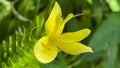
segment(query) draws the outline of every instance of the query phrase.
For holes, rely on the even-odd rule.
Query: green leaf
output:
[[[11,3],[5,0],[0,0],[0,21],[10,13],[11,9]]]
[[[113,12],[119,12],[120,10],[120,2],[119,4],[118,0],[106,0],[109,5],[109,6]]]
[[[119,37],[120,39],[120,13],[113,13],[108,16],[108,17],[103,23],[96,31],[93,35],[92,39],[91,39],[89,44],[88,45],[93,48],[94,52],[93,54],[87,54],[83,56],[83,60],[86,61],[90,61],[88,62],[93,61],[101,62],[103,60],[99,61],[100,59],[104,59],[106,61],[104,61],[105,63],[104,68],[115,68],[115,62],[117,58],[116,59],[117,55],[117,48],[120,41]]]

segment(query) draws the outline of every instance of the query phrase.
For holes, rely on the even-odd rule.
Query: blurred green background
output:
[[[91,29],[92,32],[91,35],[82,41],[81,42],[93,48],[94,52],[95,53],[85,53],[80,55],[74,56],[69,55],[62,52],[59,52],[56,59],[52,62],[48,64],[43,64],[38,61],[37,60],[34,55],[33,50],[34,45],[36,41],[40,38],[45,35],[44,24],[50,13],[53,7],[55,0],[0,0],[0,68],[120,68],[120,0],[57,0],[57,1],[60,5],[62,10],[63,18],[65,18],[69,13],[73,13],[74,15],[83,13],[83,15],[76,17],[72,18],[66,25],[64,29],[64,32],[68,32],[75,31],[80,29],[87,28]]]

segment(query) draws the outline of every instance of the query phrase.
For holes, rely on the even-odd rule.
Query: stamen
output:
[[[41,43],[45,50],[48,49],[46,50],[51,50],[51,48],[47,46],[46,47],[42,41]]]

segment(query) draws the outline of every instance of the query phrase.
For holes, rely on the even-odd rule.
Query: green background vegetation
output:
[[[43,64],[38,61],[37,60],[34,55],[33,50],[34,45],[36,41],[40,38],[45,35],[44,24],[49,15],[54,4],[55,0],[0,0],[0,68],[120,68],[120,0],[57,0],[57,1],[60,5],[62,10],[63,18],[64,18],[70,13],[74,13],[74,15],[78,14],[83,13],[83,15],[76,17],[72,18],[66,25],[64,31],[65,32],[75,31],[80,29],[87,28],[91,29],[92,32],[91,35],[82,41],[81,42],[93,48],[94,52],[95,53],[85,53],[80,55],[74,56],[69,55],[62,52],[59,52],[57,58],[52,62],[48,64]]]

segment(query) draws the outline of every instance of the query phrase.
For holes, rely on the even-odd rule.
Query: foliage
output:
[[[67,14],[71,13],[78,14],[82,13],[83,15],[76,17],[72,18],[66,25],[64,31],[65,32],[70,32],[85,28],[90,28],[92,32],[92,34],[87,38],[82,41],[82,43],[89,45],[94,51],[94,53],[87,53],[80,55],[74,56],[66,54],[60,51],[56,59],[52,62],[48,64],[43,64],[38,61],[34,55],[33,50],[33,48],[37,40],[45,35],[44,27],[44,23],[46,20],[53,7],[55,0],[0,0],[0,68],[120,68],[120,54],[119,56],[120,50],[120,22],[120,0],[57,0],[60,5],[62,9],[63,19]]]

